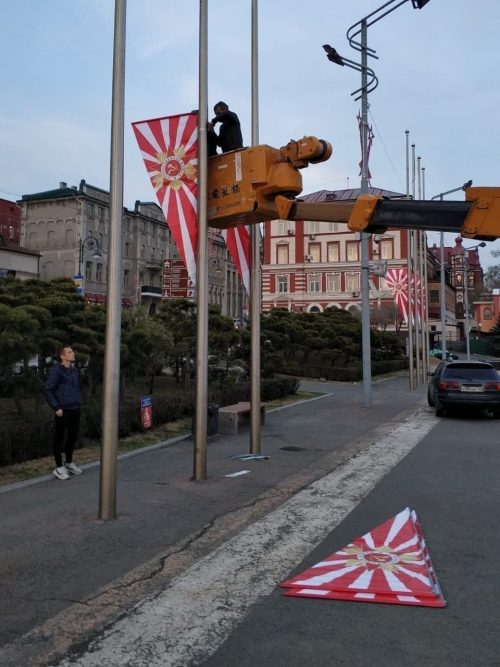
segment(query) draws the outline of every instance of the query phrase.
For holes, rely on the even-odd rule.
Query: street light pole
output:
[[[367,28],[372,25],[409,0],[390,0],[351,26],[347,31],[346,35],[351,47],[361,53],[361,65],[339,55],[337,51],[329,45],[323,46],[329,60],[341,66],[346,65],[351,68],[361,72],[361,87],[351,94],[354,95],[361,94],[353,99],[361,99],[361,135],[362,155],[361,178],[361,194],[368,194],[368,125],[367,121],[368,111],[368,93],[373,91],[378,85],[378,80],[373,71],[367,64],[368,55],[376,59],[375,50],[368,47],[367,42]],[[371,372],[369,283],[369,252],[368,237],[367,233],[361,233],[361,284],[362,306],[362,348],[363,370],[363,391],[365,407],[370,407],[372,399]],[[430,0],[412,0],[413,7],[420,9]],[[360,34],[360,42],[356,39]],[[368,76],[372,77],[369,82]]]
[[[371,375],[371,356],[369,286],[369,235],[361,232],[361,272],[362,324],[362,357],[363,379],[363,395],[365,407],[371,407],[372,398]],[[368,115],[367,76],[367,27],[366,18],[361,21],[361,106],[362,128],[362,147],[361,194],[367,194],[369,189],[368,180]]]
[[[103,258],[99,248],[99,240],[92,235],[88,235],[84,240],[80,238],[79,243],[79,264],[78,275],[82,277],[82,272],[81,274],[83,263],[85,250],[94,250],[93,257],[95,259]]]
[[[444,232],[440,232],[440,308],[441,330],[441,341],[442,359],[446,359],[446,353],[447,349],[446,340],[446,302],[445,279],[444,239]],[[446,195],[454,193],[459,191],[463,191],[472,185],[472,180],[468,180],[463,186],[456,188],[450,190],[431,197],[431,201],[439,198],[441,202]]]
[[[464,330],[466,342],[466,357],[469,362],[470,359],[470,326],[471,314],[469,311],[468,283],[469,257],[469,253],[471,250],[475,250],[480,247],[485,247],[486,243],[482,241],[481,243],[469,248],[465,248],[465,253],[463,259],[464,296],[464,315],[465,323]]]

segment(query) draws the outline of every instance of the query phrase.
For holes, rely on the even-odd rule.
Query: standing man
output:
[[[71,346],[65,345],[57,352],[60,360],[51,370],[43,390],[45,398],[54,411],[55,416],[53,442],[53,451],[56,467],[53,471],[54,476],[61,480],[67,480],[72,475],[78,475],[82,473],[81,469],[77,467],[73,461],[73,450],[78,436],[81,410],[80,393],[80,377],[79,370],[74,366],[75,354]],[[64,450],[65,456],[65,462],[63,466],[62,454]]]
[[[242,148],[243,144],[240,122],[237,115],[229,109],[228,105],[224,102],[220,101],[214,107],[215,116],[208,125],[209,141],[209,147],[214,143],[221,148],[223,153],[237,149]],[[217,123],[221,123],[218,136],[215,132],[214,127]]]

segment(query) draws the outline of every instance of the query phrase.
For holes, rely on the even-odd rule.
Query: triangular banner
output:
[[[282,587],[288,589],[284,595],[296,597],[311,597],[331,599],[440,607],[444,607],[446,603],[442,594],[416,512],[407,508],[395,516],[300,574],[281,583]]]

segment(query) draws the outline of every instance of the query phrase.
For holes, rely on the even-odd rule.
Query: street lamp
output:
[[[466,350],[467,360],[470,361],[470,321],[472,316],[469,310],[468,287],[468,272],[469,266],[468,257],[469,251],[478,249],[477,248],[486,246],[486,242],[482,242],[469,248],[465,248],[465,254],[463,258],[463,267],[464,289],[464,316],[465,324],[464,329],[466,341]]]
[[[444,250],[444,232],[440,231],[440,307],[441,329],[441,341],[442,359],[446,359],[446,318],[445,273]],[[444,196],[460,191],[464,191],[473,184],[471,179],[462,186],[440,193],[431,198],[431,201],[439,198],[442,202]]]
[[[79,244],[79,269],[78,273],[79,277],[82,277],[82,268],[84,257],[84,252],[93,250],[92,258],[97,260],[98,259],[102,259],[102,254],[99,248],[99,242],[97,238],[89,234],[84,240],[80,239]]]
[[[367,66],[368,56],[378,59],[375,50],[368,47],[367,42],[367,28],[372,25],[409,0],[390,0],[350,27],[347,31],[346,36],[351,47],[361,53],[361,64],[356,63],[339,55],[335,49],[328,45],[324,46],[328,59],[335,64],[344,65],[361,72],[361,87],[352,93],[356,100],[361,98],[361,144],[362,148],[361,171],[361,194],[367,194],[369,177],[368,166],[368,93],[374,91],[378,84],[378,80],[372,69]],[[369,288],[369,247],[368,234],[361,232],[361,284],[362,306],[362,346],[364,403],[365,407],[370,407],[372,398],[371,375],[370,315]],[[415,9],[420,9],[430,0],[412,0],[412,4]],[[361,35],[361,41],[357,41],[357,35]]]

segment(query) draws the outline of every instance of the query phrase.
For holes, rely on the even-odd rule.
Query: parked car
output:
[[[438,359],[442,359],[443,353],[442,349],[436,348],[433,349],[429,351],[429,355]],[[459,359],[458,355],[452,353],[447,350],[446,353],[446,360],[450,361]]]
[[[429,380],[427,398],[429,405],[435,408],[435,416],[442,416],[445,410],[456,408],[472,408],[487,409],[493,412],[494,417],[500,418],[500,375],[490,363],[478,361],[453,361],[451,362],[441,362],[434,372]]]

